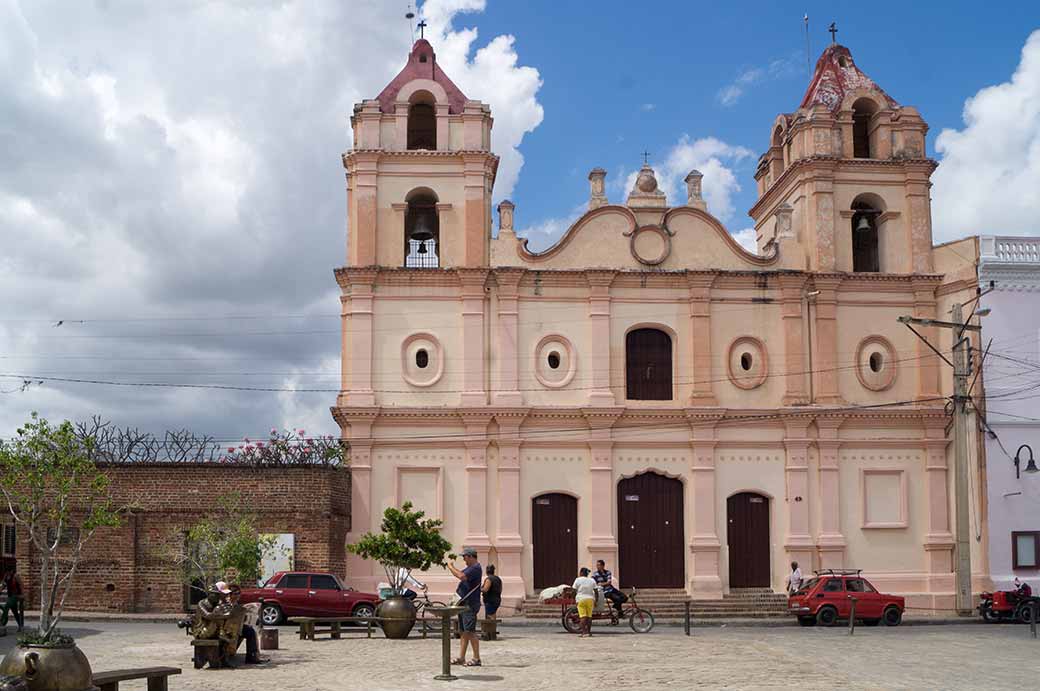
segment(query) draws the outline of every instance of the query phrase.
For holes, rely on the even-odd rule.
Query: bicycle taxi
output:
[[[628,601],[622,605],[622,612],[620,616],[603,595],[602,588],[597,587],[596,603],[592,617],[593,621],[609,621],[611,626],[617,626],[622,619],[627,619],[630,627],[635,633],[647,633],[654,627],[655,619],[651,612],[639,606],[636,600],[636,588],[631,589]],[[542,600],[543,604],[559,605],[561,609],[561,625],[570,633],[575,634],[581,632],[581,625],[575,598],[576,592],[572,587],[564,587],[557,596],[548,597]]]

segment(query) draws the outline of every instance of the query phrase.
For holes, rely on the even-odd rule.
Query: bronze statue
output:
[[[233,667],[232,660],[238,648],[245,612],[244,608],[236,603],[228,602],[220,592],[212,588],[205,598],[198,603],[193,618],[179,623],[182,628],[187,628],[190,635],[201,641],[212,640],[218,642],[216,646],[195,646],[195,668],[201,668],[208,661],[211,668],[220,667]]]

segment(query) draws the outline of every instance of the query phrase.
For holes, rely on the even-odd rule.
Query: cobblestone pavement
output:
[[[825,629],[732,627],[694,629],[692,637],[683,636],[681,629],[660,627],[650,634],[638,635],[626,629],[597,629],[599,635],[587,640],[563,633],[559,626],[505,628],[502,640],[482,645],[483,668],[454,668],[460,679],[449,685],[432,679],[440,665],[440,640],[392,641],[355,634],[344,640],[298,641],[292,627],[281,628],[281,650],[270,652],[271,661],[265,666],[213,671],[192,669],[187,636],[170,624],[103,623],[69,625],[96,671],[160,665],[183,667],[183,675],[171,679],[170,690],[228,691],[274,689],[300,691],[432,689],[597,689],[789,689],[1034,689],[1040,669],[1040,640],[1031,639],[1028,627],[1012,625],[917,626],[896,628],[858,628],[853,638],[842,628]],[[13,635],[0,640],[0,650],[6,652],[14,642]],[[122,691],[144,690],[144,683],[122,685]]]

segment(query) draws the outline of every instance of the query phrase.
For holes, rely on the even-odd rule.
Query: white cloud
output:
[[[403,65],[411,45],[402,4],[329,0],[282,2],[123,3],[0,0],[0,235],[5,239],[0,258],[0,373],[28,373],[118,381],[210,383],[279,388],[339,388],[339,306],[332,268],[342,262],[345,215],[340,154],[350,146],[349,116],[354,103],[375,96]],[[289,394],[104,387],[47,382],[22,393],[0,395],[0,435],[8,433],[34,409],[49,417],[81,419],[96,413],[149,430],[183,426],[214,434],[261,434],[272,426],[302,425],[319,433],[336,429],[327,411],[335,392]],[[430,0],[423,8],[440,64],[468,96],[490,103],[495,117],[493,148],[501,157],[496,197],[510,193],[522,165],[518,144],[542,120],[538,71],[521,65],[511,35],[479,41],[476,30],[451,26],[485,7],[485,0]],[[18,379],[0,379],[0,390],[17,389]]]
[[[720,89],[716,96],[720,104],[726,107],[734,106],[743,96],[749,87],[767,78],[774,79],[790,76],[796,72],[795,59],[788,57],[775,59],[764,67],[754,67],[743,70],[733,81]]]
[[[978,233],[1015,235],[1036,234],[1040,231],[1040,64],[1040,29],[1030,35],[1023,48],[1020,63],[1009,81],[982,89],[964,103],[963,117],[965,125],[963,129],[944,129],[936,139],[936,151],[943,157],[933,177],[933,237],[938,242]]]
[[[641,110],[644,112],[653,112],[656,108],[656,104],[652,103],[643,103],[641,106]]]
[[[566,216],[549,218],[517,231],[518,236],[528,239],[528,250],[535,252],[539,252],[552,246],[588,209],[587,202],[583,202],[572,209]]]
[[[743,229],[732,233],[733,238],[746,250],[757,255],[757,238],[755,229],[753,227]]]

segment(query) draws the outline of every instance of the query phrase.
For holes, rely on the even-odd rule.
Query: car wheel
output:
[[[815,618],[811,616],[798,616],[798,622],[801,626],[806,627],[810,627],[815,626],[816,622]]]
[[[991,623],[996,623],[1000,621],[1001,617],[989,606],[983,606],[981,609],[981,615],[984,621]]]
[[[865,626],[874,627],[880,623],[880,619],[863,619],[861,623]]]
[[[1027,624],[1031,623],[1033,614],[1033,605],[1029,602],[1023,602],[1018,606],[1015,618],[1015,620],[1021,623]]]
[[[262,621],[265,626],[276,626],[284,622],[285,620],[283,612],[277,604],[265,604],[261,610],[260,616]]]
[[[882,620],[886,626],[897,626],[901,623],[902,613],[898,607],[894,606],[890,606],[884,611]]]
[[[838,619],[838,615],[837,610],[833,607],[827,606],[822,608],[817,612],[816,621],[820,626],[831,626],[835,625]]]
[[[353,609],[353,617],[375,617],[375,607],[369,603],[360,603]]]

